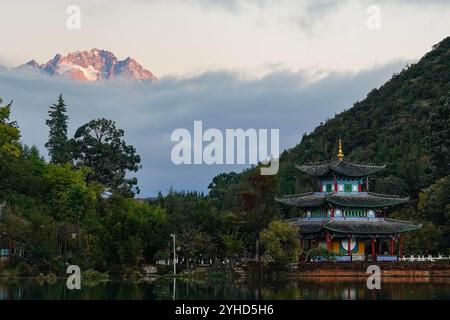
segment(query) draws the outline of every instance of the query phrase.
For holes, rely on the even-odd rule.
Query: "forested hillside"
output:
[[[320,124],[313,132],[304,135],[300,143],[282,154],[273,196],[298,193],[317,189],[313,181],[295,168],[295,164],[336,159],[338,138],[343,140],[345,159],[358,162],[381,164],[386,164],[386,169],[370,179],[370,190],[377,192],[411,197],[411,203],[400,212],[392,213],[398,217],[415,220],[424,224],[421,232],[412,238],[407,239],[407,247],[415,252],[432,252],[448,250],[450,243],[450,188],[444,188],[450,184],[450,36],[439,43],[417,63],[408,66],[379,88],[371,91],[363,101],[356,102],[353,107]],[[240,198],[239,193],[249,189],[248,177],[255,168],[239,175],[233,174],[223,174],[216,177],[210,186],[212,203],[220,203],[220,210],[235,210]],[[277,207],[277,211],[284,217],[295,215],[290,209]]]

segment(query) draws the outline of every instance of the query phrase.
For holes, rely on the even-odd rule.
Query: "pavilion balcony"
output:
[[[331,258],[331,261],[340,262],[345,262],[368,261],[374,261],[371,255],[359,254],[352,254],[351,256],[349,255],[338,255]],[[396,255],[378,255],[375,257],[375,261],[382,262],[394,262],[399,261],[398,256]],[[324,262],[329,261],[328,259],[322,256],[317,256],[312,260],[315,262]]]
[[[344,216],[342,217],[336,217],[336,216],[332,218],[330,217],[300,217],[288,220],[289,221],[293,222],[298,221],[320,221],[327,222],[331,220],[340,221],[369,221],[367,220],[374,221],[380,221],[384,220],[384,217],[348,217]]]
[[[366,259],[366,255],[364,254],[352,254],[351,256],[347,255],[338,256],[334,257],[336,262],[348,262],[361,261],[365,261]]]

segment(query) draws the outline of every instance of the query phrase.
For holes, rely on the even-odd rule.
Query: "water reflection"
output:
[[[173,279],[173,300],[176,300],[176,280],[178,279],[174,278]]]
[[[450,280],[446,278],[391,278],[383,280],[381,290],[367,290],[365,279],[319,277],[313,278],[274,280],[244,280],[176,279],[154,278],[146,281],[134,282],[112,281],[104,283],[82,283],[82,290],[67,290],[64,278],[53,283],[39,282],[34,279],[21,279],[13,281],[0,280],[0,300],[11,299],[132,299],[166,300],[203,299],[253,299],[322,300],[410,299],[450,299]]]

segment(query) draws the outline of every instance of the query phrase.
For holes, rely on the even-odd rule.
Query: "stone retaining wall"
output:
[[[352,262],[347,263],[302,263],[297,266],[296,270],[290,273],[289,275],[303,277],[310,276],[325,277],[363,277],[367,278],[368,274],[366,271],[369,265],[375,265],[379,266],[384,277],[450,277],[450,263],[434,262]]]
[[[358,270],[345,270],[333,269],[335,270],[328,269],[322,270],[317,270],[301,271],[290,273],[291,276],[306,277],[358,277],[367,278],[369,274]],[[389,270],[385,270],[381,269],[382,277],[450,277],[450,270]]]

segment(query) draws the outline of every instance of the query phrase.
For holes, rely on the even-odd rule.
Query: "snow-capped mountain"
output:
[[[123,60],[119,60],[112,52],[95,48],[89,51],[77,51],[64,56],[57,54],[55,57],[44,64],[40,64],[33,59],[27,63],[16,68],[22,70],[31,70],[40,71],[52,76],[59,75],[71,79],[81,81],[100,81],[118,78],[130,79],[140,81],[152,81],[157,79],[150,71],[145,69],[136,61],[129,57]]]

